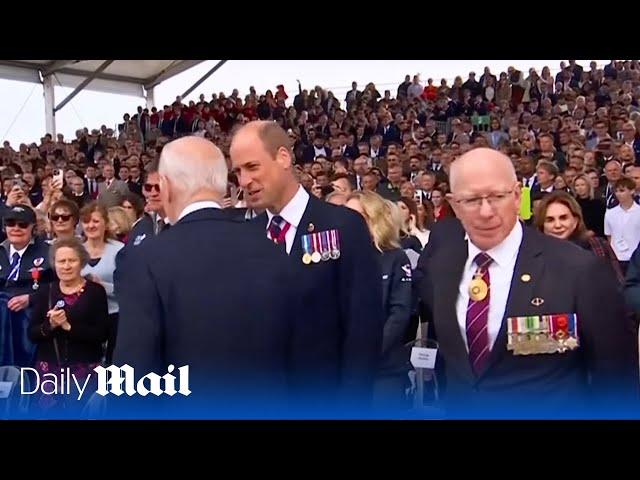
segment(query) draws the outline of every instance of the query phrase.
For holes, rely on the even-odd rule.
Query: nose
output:
[[[482,201],[479,211],[479,216],[483,217],[484,218],[489,218],[493,216],[494,215],[494,211],[488,200],[485,198],[483,198]]]
[[[249,175],[238,172],[237,175],[238,180],[240,188],[246,189],[250,183],[251,181],[251,177],[250,179]]]

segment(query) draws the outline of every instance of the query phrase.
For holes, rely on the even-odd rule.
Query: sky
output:
[[[361,88],[373,81],[382,95],[387,88],[395,95],[398,84],[404,80],[405,75],[420,74],[423,85],[431,77],[438,86],[441,78],[446,78],[450,85],[456,75],[460,75],[465,81],[470,71],[476,72],[476,78],[480,77],[485,66],[489,66],[495,75],[512,65],[526,72],[531,67],[536,68],[539,74],[543,66],[547,65],[555,76],[561,60],[317,60],[230,60],[183,100],[196,100],[202,92],[209,99],[212,93],[223,92],[228,95],[237,87],[242,98],[253,85],[259,94],[269,89],[275,91],[276,85],[283,84],[290,97],[286,105],[290,105],[298,89],[296,80],[300,80],[303,88],[310,89],[318,85],[333,92],[341,102],[355,80]],[[44,101],[42,85],[0,79],[0,103],[3,107],[0,116],[0,134],[3,140],[9,140],[15,148],[21,143],[38,142],[45,133]],[[125,112],[134,113],[138,105],[146,106],[145,99],[136,97],[84,90],[56,114],[57,133],[62,133],[66,139],[74,138],[76,130],[85,126],[91,129],[104,125],[114,128]],[[156,86],[154,94],[156,106],[171,103],[216,64],[219,60],[209,60]],[[71,92],[70,88],[55,87],[55,101],[56,105]],[[577,60],[579,64],[588,69],[590,60]],[[596,60],[601,69],[610,60]]]

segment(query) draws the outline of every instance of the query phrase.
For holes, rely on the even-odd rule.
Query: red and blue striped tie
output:
[[[489,287],[488,292],[484,299],[475,301],[471,298],[469,300],[466,318],[466,335],[469,354],[469,358],[473,371],[477,375],[483,371],[490,353],[488,333],[488,321],[490,302],[490,286],[489,265],[494,261],[491,257],[485,253],[480,253],[475,257],[474,262],[478,267],[478,273],[487,285]]]

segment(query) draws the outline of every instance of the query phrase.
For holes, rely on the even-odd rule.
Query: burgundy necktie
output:
[[[486,296],[482,300],[474,301],[471,297],[469,300],[466,318],[466,335],[470,361],[472,369],[476,375],[482,372],[485,366],[490,353],[488,333],[488,323],[490,300],[490,286],[489,265],[494,261],[491,257],[485,253],[480,253],[475,257],[474,262],[478,267],[478,275],[486,283],[489,288]]]

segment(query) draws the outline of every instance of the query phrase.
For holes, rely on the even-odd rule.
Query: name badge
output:
[[[413,347],[410,360],[412,365],[416,368],[434,369],[436,360],[437,353],[437,349],[433,348]]]

